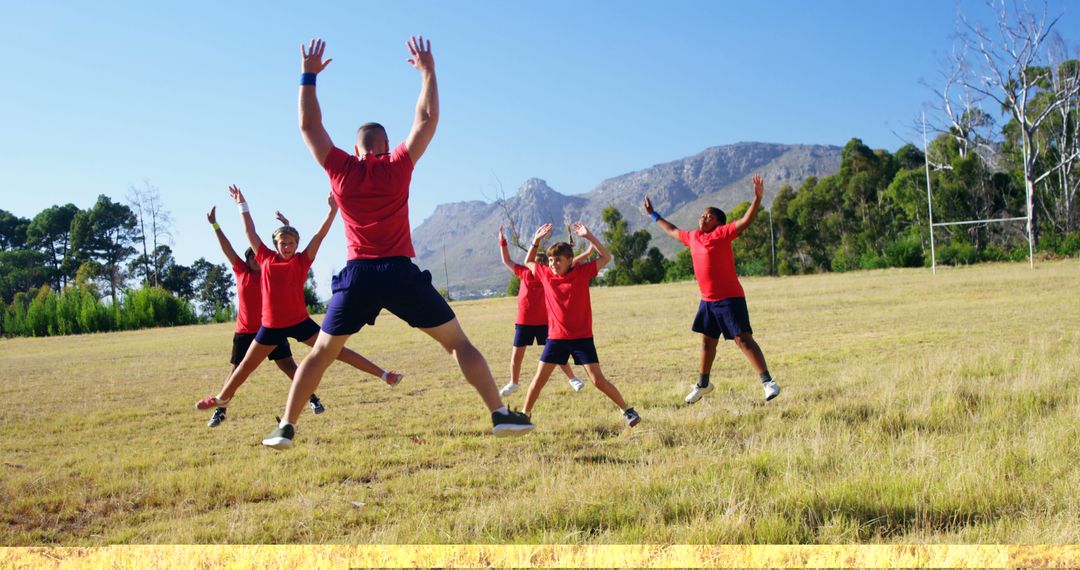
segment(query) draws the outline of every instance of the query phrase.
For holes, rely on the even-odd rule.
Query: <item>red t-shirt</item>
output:
[[[312,261],[304,252],[298,253],[287,261],[281,259],[279,255],[262,244],[256,254],[261,269],[262,305],[262,326],[269,328],[286,328],[300,323],[309,318],[304,297],[304,286]]]
[[[719,227],[708,233],[697,230],[691,232],[679,230],[679,240],[690,248],[695,275],[704,301],[713,301],[746,296],[737,277],[731,243],[739,234],[733,222]]]
[[[388,156],[367,155],[361,159],[335,147],[331,149],[324,162],[324,167],[330,178],[332,191],[338,203],[345,230],[349,259],[369,259],[398,256],[415,257],[409,224],[408,201],[413,162],[403,142]]]
[[[543,287],[537,278],[527,266],[515,264],[513,272],[520,280],[520,286],[518,294],[518,310],[515,323],[519,325],[538,326],[548,326],[548,317]]]
[[[549,339],[566,340],[588,338],[592,337],[592,320],[589,281],[599,273],[595,260],[574,267],[565,275],[557,275],[546,265],[536,265],[536,276],[542,284],[548,313]]]
[[[260,279],[247,265],[243,260],[237,259],[232,266],[237,285],[238,304],[237,311],[236,328],[234,332],[244,334],[252,334],[258,332],[261,324],[262,300]]]

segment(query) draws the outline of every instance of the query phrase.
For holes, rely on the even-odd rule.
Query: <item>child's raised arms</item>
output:
[[[338,210],[338,205],[333,194],[334,193],[330,193],[327,199],[329,210],[322,224],[317,232],[312,237],[307,247],[305,248],[304,253],[310,260],[314,260],[320,246],[335,218]]]
[[[679,240],[679,229],[665,219],[657,215],[655,220],[664,232],[674,239]],[[646,195],[643,201],[643,207],[647,215],[654,216],[654,209],[648,196]]]
[[[611,261],[612,256],[600,241],[582,222],[578,221],[573,224],[573,230],[575,234],[589,241],[599,254],[599,258],[596,261],[598,271]]]
[[[258,252],[265,246],[259,237],[255,227],[253,219],[250,214],[249,207],[240,189],[234,185],[229,185],[229,191],[230,195],[238,206],[244,222],[245,231],[253,251]]]
[[[500,225],[498,234],[501,258],[504,265],[512,272],[513,272],[517,264],[513,262],[510,256],[508,248],[508,242],[504,234],[504,226]]]
[[[241,260],[229,241],[217,224],[216,219],[216,206],[213,206],[207,215],[208,222],[210,223],[214,230],[220,246],[223,252],[230,263],[234,265]]]
[[[535,269],[536,265],[535,260],[538,249],[542,240],[549,236],[552,231],[553,225],[549,223],[541,226],[535,232],[531,246],[526,256],[525,263],[526,266],[535,273]]]

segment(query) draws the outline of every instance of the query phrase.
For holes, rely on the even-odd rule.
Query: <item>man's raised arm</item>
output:
[[[652,219],[658,223],[662,230],[674,239],[679,240],[679,229],[661,216],[654,210],[650,199],[645,195],[643,202],[643,207],[645,211]]]
[[[321,111],[316,94],[316,77],[333,60],[329,59],[323,61],[322,57],[325,51],[325,43],[320,39],[312,39],[309,46],[301,45],[302,55],[302,69],[301,84],[299,92],[299,125],[303,139],[314,157],[320,165],[324,164],[326,158],[333,146],[332,142],[322,123]]]
[[[419,160],[426,150],[435,133],[439,116],[439,101],[434,59],[430,47],[430,40],[426,41],[421,37],[411,37],[407,45],[412,58],[406,60],[421,73],[422,81],[420,94],[417,102],[416,111],[412,128],[405,142],[406,148],[414,164]]]

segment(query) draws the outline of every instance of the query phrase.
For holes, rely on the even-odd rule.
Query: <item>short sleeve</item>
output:
[[[390,161],[395,167],[395,169],[400,169],[408,172],[412,172],[414,164],[404,142],[402,142],[391,151]]]
[[[523,280],[527,278],[525,274],[531,274],[532,270],[524,265],[518,264],[514,264],[513,272],[518,278]]]
[[[260,244],[258,251],[256,251],[256,257],[257,261],[261,264],[268,259],[273,259],[276,254],[273,250],[271,250],[263,244]]]
[[[690,245],[690,232],[683,230],[678,230],[679,241],[689,247]]]
[[[595,260],[586,263],[577,267],[582,273],[582,279],[590,280],[598,275],[598,266]]]
[[[719,227],[713,231],[713,235],[712,239],[730,241],[735,239],[740,235],[738,230],[736,224],[732,222]]]
[[[246,262],[241,261],[238,257],[232,261],[232,269],[235,275],[239,276],[242,272],[246,271]]]
[[[297,262],[301,267],[306,275],[313,263],[313,259],[308,256],[306,252],[301,252],[296,254]]]
[[[335,146],[330,150],[325,159],[323,165],[324,169],[330,178],[333,188],[338,189],[348,170],[347,168],[350,157],[345,151]]]

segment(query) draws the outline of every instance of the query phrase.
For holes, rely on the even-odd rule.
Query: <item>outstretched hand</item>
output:
[[[338,211],[338,204],[335,197],[332,191],[328,196],[328,205],[332,211]]]
[[[302,56],[302,72],[318,74],[328,66],[332,59],[322,60],[326,45],[322,39],[312,39],[307,47],[301,44]]]
[[[434,71],[435,65],[430,45],[430,40],[425,41],[423,36],[411,36],[407,46],[411,56],[407,61],[411,65],[418,70],[424,73],[429,73]]]
[[[643,204],[642,204],[646,214],[651,215],[654,211],[650,198],[646,195],[644,197]]]
[[[576,235],[583,238],[587,238],[590,234],[589,230],[582,222],[578,221],[573,223],[573,230]]]
[[[216,222],[216,206],[213,206],[207,215],[208,222],[211,224],[215,224]]]
[[[291,226],[288,219],[279,211],[275,211],[275,216],[278,221],[284,226]]]
[[[763,178],[759,175],[754,175],[752,179],[754,189],[755,197],[759,200],[763,198],[764,188]]]
[[[246,201],[242,193],[238,187],[234,185],[229,185],[229,191],[230,195],[238,205]]]
[[[552,231],[553,225],[549,223],[543,225],[538,228],[534,234],[534,238],[533,239],[534,243],[538,242],[544,239],[550,235]]]

